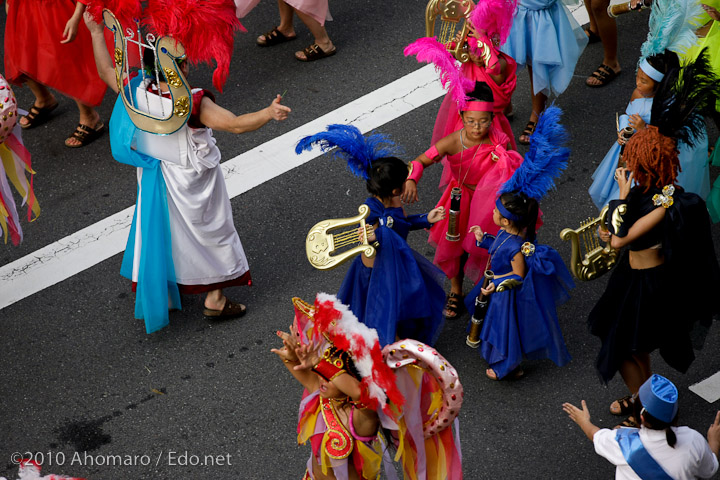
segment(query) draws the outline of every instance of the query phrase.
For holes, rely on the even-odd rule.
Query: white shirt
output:
[[[647,451],[669,476],[676,480],[693,480],[699,478],[710,478],[718,471],[718,460],[715,454],[711,451],[707,442],[703,436],[695,430],[684,427],[672,427],[678,440],[673,449],[667,443],[665,430],[652,430],[645,427],[640,428],[639,437]],[[641,479],[626,462],[616,438],[617,430],[602,429],[594,434],[593,441],[596,452],[616,466],[616,480],[637,480]]]

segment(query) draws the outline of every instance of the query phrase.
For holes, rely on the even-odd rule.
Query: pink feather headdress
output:
[[[479,36],[484,33],[490,40],[498,41],[496,47],[503,45],[506,41],[511,29],[517,5],[517,0],[482,0],[477,3],[470,16],[470,21]]]
[[[313,306],[309,310],[302,300],[294,299],[296,307],[295,323],[301,336],[301,343],[308,343],[324,348],[330,342],[335,347],[348,353],[362,378],[363,403],[376,410],[381,407],[386,414],[393,415],[388,402],[390,402],[396,407],[403,405],[405,400],[397,386],[395,373],[385,362],[376,331],[361,323],[353,313],[333,295],[318,292]]]
[[[213,85],[221,92],[229,74],[229,69],[233,48],[234,32],[239,31],[246,31],[235,15],[235,5],[232,0],[150,0],[143,9],[139,0],[92,0],[88,9],[96,21],[102,21],[102,10],[106,8],[113,12],[125,29],[131,26],[133,19],[139,19],[156,36],[169,36],[181,43],[185,48],[188,60],[194,63],[204,62],[210,64],[214,61],[217,65],[213,75]]]
[[[423,37],[408,45],[404,50],[404,56],[416,55],[418,62],[425,62],[434,64],[436,70],[440,75],[440,80],[444,88],[453,95],[452,97],[462,111],[468,99],[466,93],[473,90],[475,82],[462,74],[459,66],[453,56],[442,43],[433,37]]]

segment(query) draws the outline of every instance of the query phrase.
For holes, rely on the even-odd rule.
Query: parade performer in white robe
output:
[[[267,107],[256,112],[238,116],[217,105],[209,92],[193,88],[191,114],[187,123],[173,134],[160,136],[135,128],[119,96],[110,124],[112,153],[115,159],[138,167],[138,200],[121,271],[124,276],[131,278],[137,291],[135,317],[145,319],[147,333],[151,333],[169,324],[168,308],[180,308],[179,293],[206,293],[204,316],[216,319],[227,319],[242,316],[246,310],[244,305],[230,301],[222,292],[224,287],[251,284],[248,263],[233,223],[231,207],[219,163],[221,155],[212,133],[213,129],[239,133],[256,130],[270,121],[286,119],[291,109],[280,104],[280,95]],[[165,112],[173,108],[164,77],[156,82],[144,74],[130,79],[125,88],[127,97],[131,96],[138,109],[159,116],[165,103]],[[86,22],[92,33],[95,57],[100,76],[118,93],[116,76],[112,61],[103,45],[103,27],[86,15]],[[188,61],[177,61],[180,70],[185,77],[188,72]],[[188,59],[197,61],[188,47]],[[230,13],[235,23],[234,10],[230,8]],[[184,2],[174,2],[179,9]],[[146,65],[155,63],[153,58]]]

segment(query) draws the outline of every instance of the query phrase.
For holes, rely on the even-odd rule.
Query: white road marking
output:
[[[708,402],[713,403],[720,399],[720,371],[713,375],[689,387],[689,390],[696,394]]]
[[[332,123],[351,123],[365,133],[397,118],[443,95],[444,91],[432,66],[424,66],[418,70],[304,125],[223,163],[222,166],[229,196],[233,198],[321,155],[317,149],[298,155],[293,154],[295,145],[300,138],[319,132]],[[119,253],[124,251],[135,206],[123,210],[105,219],[0,268],[0,310],[8,306],[85,270]]]
[[[317,149],[297,156],[291,153],[297,141],[304,136],[316,133],[332,123],[351,123],[366,132],[383,125],[439,97],[444,94],[433,67],[428,65],[379,89],[353,101],[340,108],[238,156],[222,164],[230,198],[237,196],[319,156]],[[53,243],[0,268],[0,310],[42,290],[58,283],[99,263],[124,250],[134,210],[134,205],[101,221]],[[588,22],[587,13],[582,3],[576,0],[577,4],[569,6],[573,16],[581,25]],[[613,0],[614,4],[625,0]]]

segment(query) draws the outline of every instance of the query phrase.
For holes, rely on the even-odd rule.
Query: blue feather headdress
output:
[[[369,180],[369,172],[373,161],[382,158],[397,156],[401,154],[401,148],[395,145],[387,135],[376,133],[365,137],[357,127],[351,125],[337,124],[327,125],[326,131],[305,137],[299,141],[295,149],[296,155],[305,150],[310,151],[315,144],[325,152],[337,147],[332,156],[336,159],[342,159],[346,161],[349,169],[353,174],[366,180]]]
[[[685,52],[689,48],[696,44],[698,40],[694,30],[698,27],[698,19],[704,12],[698,0],[654,0],[649,21],[649,30],[647,38],[641,48],[641,61],[651,56],[662,54],[667,50],[680,54]]]
[[[555,186],[555,181],[567,167],[570,149],[565,146],[569,138],[566,128],[559,122],[562,111],[559,107],[552,105],[541,114],[535,131],[530,138],[530,146],[521,165],[501,188],[499,194],[510,192],[521,193],[538,201],[547,194],[549,190]]]

